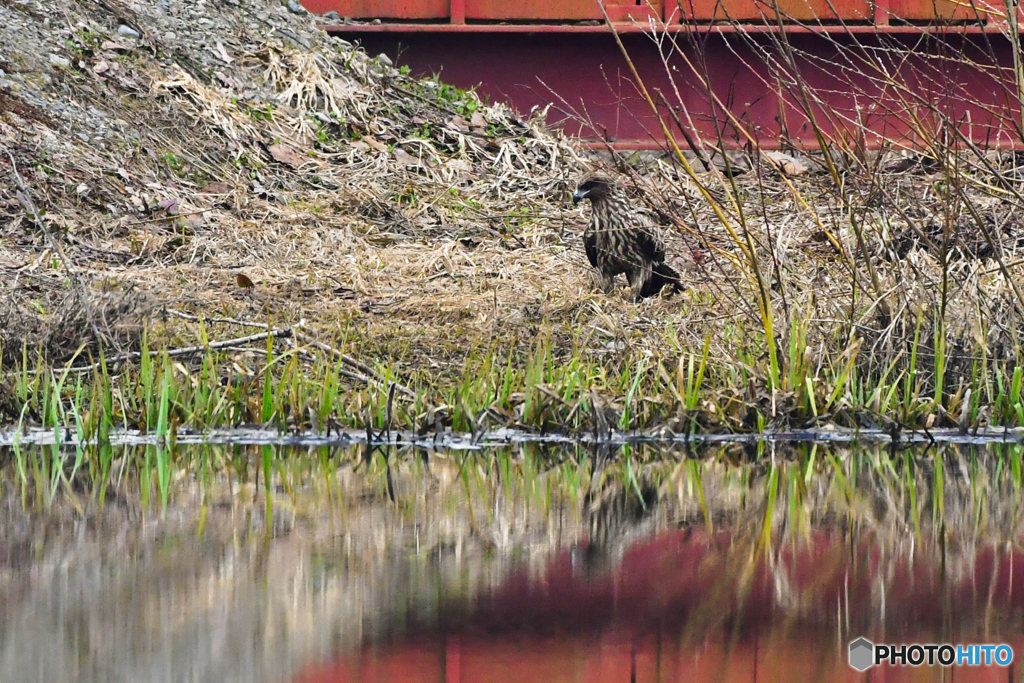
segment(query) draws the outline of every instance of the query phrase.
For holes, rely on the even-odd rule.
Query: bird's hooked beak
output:
[[[581,192],[577,190],[573,195],[572,198],[573,205],[575,206],[589,194],[589,191]]]

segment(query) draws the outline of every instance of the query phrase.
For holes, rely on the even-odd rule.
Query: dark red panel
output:
[[[763,16],[774,23],[780,15],[783,21],[838,21],[865,22],[872,21],[874,17],[874,9],[867,0],[845,0],[838,2],[831,0],[778,0],[778,2],[765,2],[757,0],[683,0],[678,3],[676,17],[683,21],[761,21]]]
[[[1012,73],[1012,47],[1001,35],[936,35],[923,41],[920,34],[859,35],[803,33],[788,36],[798,56],[801,80],[818,95],[813,112],[828,135],[861,140],[860,125],[869,129],[862,143],[877,147],[883,139],[907,146],[920,145],[907,123],[913,119],[935,126],[930,106],[959,122],[976,142],[990,146],[1022,146],[1011,122],[1018,115]],[[440,73],[443,80],[462,88],[477,87],[481,95],[510,102],[523,114],[553,102],[548,123],[563,123],[567,131],[595,140],[608,139],[633,149],[663,145],[662,129],[633,84],[628,66],[608,33],[352,33],[348,37],[361,41],[371,54],[386,52],[422,74]],[[779,93],[765,59],[775,50],[769,35],[699,34],[699,42],[682,35],[679,44],[689,60],[710,73],[714,94],[766,149],[779,145],[780,131],[809,147],[816,146],[813,130],[792,93]],[[670,60],[674,85],[651,39],[636,33],[621,36],[649,89],[656,97],[660,91],[684,122],[688,115],[698,134],[713,142],[717,125],[722,127],[725,145],[740,148],[748,143],[720,108],[710,104],[708,95],[681,57]],[[869,56],[886,60],[884,79],[864,65],[858,74],[842,68],[855,43]],[[591,120],[586,124],[565,115],[569,110]]]
[[[958,0],[888,0],[888,11],[892,19],[900,19],[909,21],[922,22],[937,19],[941,21],[977,19],[986,16],[977,10],[978,4],[967,1],[962,2]]]
[[[507,0],[466,0],[466,19],[498,21],[511,20],[540,20],[561,21],[584,20],[602,20],[603,16],[596,0],[520,0],[512,3]],[[605,2],[610,18],[617,21],[631,18],[642,21],[649,17],[660,18],[662,14],[662,0],[638,3],[628,1],[622,2]]]

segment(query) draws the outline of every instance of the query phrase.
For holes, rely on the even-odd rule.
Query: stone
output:
[[[117,33],[122,36],[126,37],[135,38],[140,38],[141,34],[134,29],[124,24],[118,25]]]
[[[393,66],[393,61],[386,54],[381,53],[376,58],[379,63],[389,68]]]
[[[330,11],[323,14],[322,18],[325,22],[329,22],[334,24],[338,24],[342,23],[342,18],[338,12],[334,11]]]
[[[57,66],[63,68],[68,68],[71,64],[70,60],[62,56],[54,54],[49,54],[49,60],[52,65]]]
[[[809,165],[801,158],[784,152],[776,151],[766,151],[763,155],[773,161],[781,173],[787,176],[792,177],[802,176],[807,174],[809,170]]]
[[[289,11],[296,14],[302,14],[306,12],[305,8],[296,0],[288,0],[287,6]]]

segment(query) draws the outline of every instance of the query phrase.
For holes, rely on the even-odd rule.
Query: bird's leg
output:
[[[603,292],[607,295],[613,294],[614,288],[614,275],[606,271],[602,270],[601,277],[601,287]]]
[[[630,299],[632,303],[637,303],[640,299],[640,294],[641,288],[639,280],[639,272],[637,271],[631,270],[626,273],[628,282],[629,282],[631,293],[631,297]]]
[[[630,300],[634,303],[638,303],[642,298],[642,293],[647,283],[650,279],[652,275],[650,267],[645,266],[637,270],[630,271],[627,275],[630,285],[632,295]]]

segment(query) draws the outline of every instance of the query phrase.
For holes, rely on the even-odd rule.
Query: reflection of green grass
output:
[[[981,544],[1007,541],[1021,520],[1021,445],[966,447],[956,446],[922,447],[896,452],[886,448],[803,443],[795,445],[776,444],[772,459],[759,458],[744,444],[708,447],[685,454],[632,445],[598,458],[588,446],[527,444],[481,451],[427,452],[405,449],[292,449],[278,446],[86,447],[77,450],[58,447],[19,447],[0,469],[0,496],[19,495],[23,507],[44,511],[62,505],[79,515],[102,506],[112,491],[120,500],[136,500],[143,510],[166,510],[182,501],[201,501],[193,513],[203,526],[210,505],[221,503],[242,490],[251,491],[241,503],[261,507],[269,520],[279,507],[293,514],[331,514],[347,520],[355,508],[390,504],[405,519],[463,519],[475,533],[490,536],[514,518],[539,530],[557,519],[574,526],[610,510],[604,522],[623,531],[637,521],[636,510],[646,516],[661,507],[661,518],[749,539],[750,550],[774,555],[782,548],[811,542],[810,531],[822,528],[846,529],[857,538],[869,536],[900,554],[911,539],[923,549],[958,542]],[[632,514],[607,502],[626,496],[638,501]],[[658,489],[660,502],[644,502],[644,490]]]

